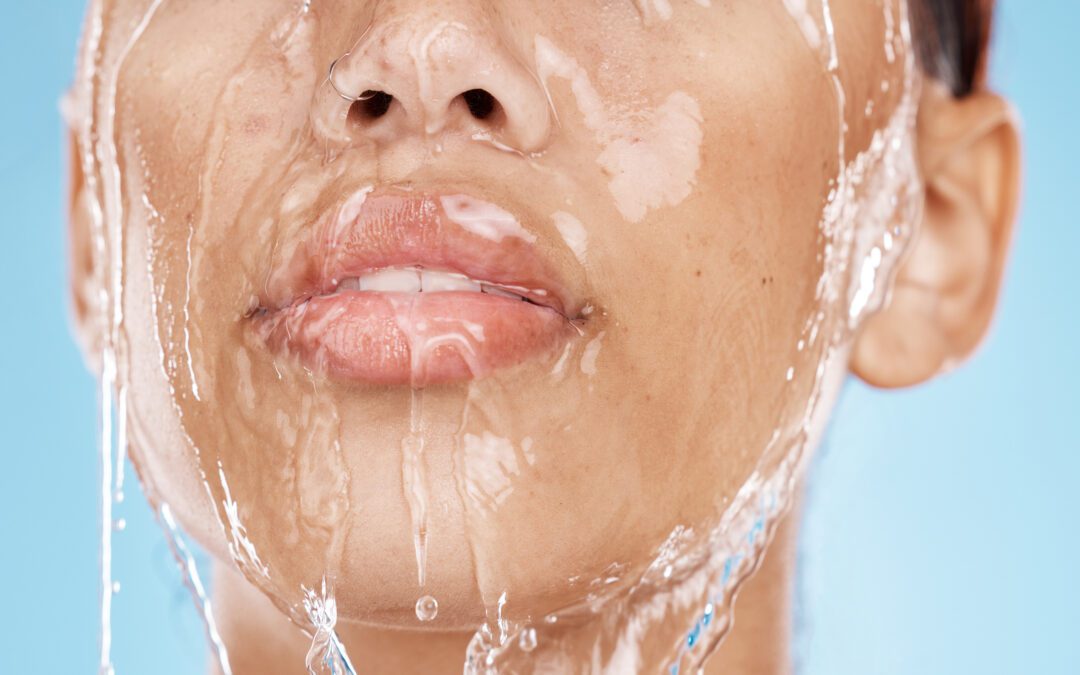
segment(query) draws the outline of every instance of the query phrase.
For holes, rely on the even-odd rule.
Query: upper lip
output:
[[[551,262],[538,253],[534,233],[520,224],[533,219],[520,217],[521,208],[512,215],[519,227],[513,232],[486,233],[480,228],[467,229],[449,217],[444,206],[457,203],[494,207],[497,214],[510,215],[510,211],[460,192],[419,193],[415,191],[363,188],[343,198],[305,231],[297,243],[287,247],[269,273],[260,299],[261,311],[274,311],[294,306],[314,297],[333,294],[344,280],[387,268],[408,266],[455,273],[510,292],[572,320],[577,318],[582,306]]]

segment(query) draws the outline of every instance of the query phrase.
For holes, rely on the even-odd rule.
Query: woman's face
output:
[[[251,580],[289,607],[324,577],[334,578],[340,620],[414,626],[416,598],[430,594],[440,603],[435,628],[474,627],[505,592],[506,612],[534,618],[597,593],[596,580],[633,581],[677,528],[691,539],[712,529],[769,452],[798,452],[817,436],[869,290],[883,279],[907,232],[894,228],[909,192],[910,165],[884,155],[910,151],[906,134],[875,150],[874,132],[896,122],[911,83],[899,3],[832,0],[830,22],[818,2],[712,0],[507,0],[251,1],[108,1],[89,33],[85,83],[93,86],[87,193],[102,204],[106,245],[123,252],[101,278],[122,312],[107,312],[128,407],[132,453],[153,499],[168,502],[184,526],[220,560],[235,560]],[[840,69],[829,72],[831,24]],[[871,186],[886,199],[861,208]],[[896,175],[869,179],[887,164]],[[841,171],[859,165],[858,183]]]

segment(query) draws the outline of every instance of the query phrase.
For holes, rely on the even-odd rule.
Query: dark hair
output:
[[[993,0],[914,0],[912,8],[919,55],[925,72],[947,84],[955,96],[964,97],[982,86],[985,75],[986,59],[990,38]]]

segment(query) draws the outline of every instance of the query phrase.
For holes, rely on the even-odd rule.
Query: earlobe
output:
[[[77,141],[72,134],[68,134],[68,253],[69,275],[69,303],[75,335],[87,366],[93,372],[99,372],[102,341],[100,278],[96,272],[90,199],[79,158]]]
[[[861,326],[851,357],[851,371],[873,386],[902,387],[924,382],[970,356],[985,336],[994,313],[1009,250],[1019,197],[1020,153],[1016,114],[1006,101],[990,93],[978,92],[959,100],[938,84],[928,84],[920,108],[917,139],[925,188],[925,213],[896,276],[888,304]]]

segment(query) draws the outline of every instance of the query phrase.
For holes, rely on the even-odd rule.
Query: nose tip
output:
[[[368,136],[386,138],[409,133],[439,134],[453,131],[473,135],[481,131],[522,152],[534,152],[542,147],[550,134],[552,117],[546,95],[540,82],[491,27],[482,24],[470,26],[460,21],[425,21],[420,17],[400,17],[388,26],[373,25],[355,48],[332,64],[327,82],[337,100],[326,104],[348,107],[346,112],[329,115],[341,136],[352,138]]]

